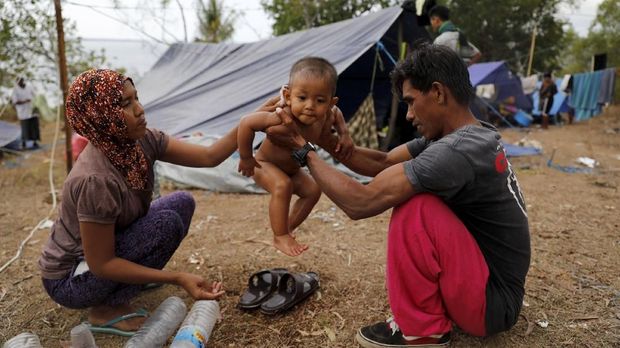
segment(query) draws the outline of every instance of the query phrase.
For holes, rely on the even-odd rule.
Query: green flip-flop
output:
[[[112,334],[126,337],[130,337],[134,335],[137,331],[126,331],[113,327],[113,325],[119,322],[133,318],[138,317],[148,317],[148,313],[145,309],[141,308],[136,311],[132,313],[126,314],[113,319],[101,325],[94,325],[87,322],[90,331],[96,333]]]

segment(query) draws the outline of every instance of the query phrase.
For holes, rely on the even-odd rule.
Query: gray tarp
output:
[[[334,64],[339,74],[337,94],[340,98],[339,105],[347,117],[352,115],[370,91],[370,82],[375,60],[375,46],[380,40],[390,56],[397,57],[399,25],[402,25],[403,39],[410,43],[419,38],[428,38],[428,34],[424,28],[418,26],[415,15],[398,7],[393,7],[353,19],[253,43],[239,44],[173,44],[138,84],[137,89],[145,109],[149,127],[158,128],[174,136],[200,131],[203,135],[190,137],[193,141],[204,145],[233,128],[244,115],[253,111],[270,96],[276,95],[282,84],[287,83],[290,68],[295,61],[306,56],[320,56]],[[160,176],[181,184],[223,192],[261,192],[251,178],[244,177],[237,173],[238,155],[234,154],[217,168],[189,168],[158,162],[157,169]],[[374,86],[374,103],[377,115],[387,115],[391,99],[391,94],[388,74],[394,65],[383,51]],[[337,168],[361,181],[369,179],[357,176],[343,166],[334,164]],[[262,139],[262,134],[257,134],[255,141]]]
[[[171,46],[155,65],[138,84],[139,95],[145,108],[150,127],[158,128],[174,135],[201,130],[205,134],[223,134],[236,125],[242,116],[254,110],[269,96],[277,94],[280,86],[288,81],[289,69],[296,60],[309,55],[321,56],[334,64],[338,72],[342,72],[379,41],[401,14],[402,8],[394,7],[357,18],[252,43],[240,44],[176,44]]]

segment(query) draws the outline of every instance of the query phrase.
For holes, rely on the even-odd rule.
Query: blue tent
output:
[[[276,95],[282,84],[287,83],[290,68],[295,61],[309,55],[323,57],[333,63],[339,74],[337,94],[340,98],[339,105],[346,117],[351,117],[370,91],[370,85],[377,47],[385,47],[380,53],[382,69],[377,69],[373,96],[377,118],[386,116],[392,99],[388,73],[393,69],[393,59],[399,55],[399,30],[406,42],[428,37],[426,30],[417,24],[416,15],[399,7],[392,7],[360,17],[252,43],[238,44],[176,44],[171,46],[138,84],[137,88],[145,108],[150,127],[155,127],[174,135],[201,131],[206,134],[223,134],[236,125],[241,117],[253,111],[270,96]]]
[[[524,94],[520,78],[511,72],[505,62],[500,61],[491,62],[475,64],[469,67],[469,71],[471,84],[475,87],[479,85],[494,84],[497,92],[497,100],[500,101],[512,96],[515,100],[516,106],[521,109],[528,110],[532,110],[532,103]]]

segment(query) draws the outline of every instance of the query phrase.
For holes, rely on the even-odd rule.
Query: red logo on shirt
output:
[[[496,157],[495,162],[495,168],[498,173],[502,173],[506,171],[508,164],[505,153],[504,151],[500,151]]]

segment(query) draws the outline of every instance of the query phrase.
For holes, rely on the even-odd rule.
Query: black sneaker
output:
[[[358,330],[356,337],[357,342],[363,347],[367,348],[386,347],[443,347],[448,345],[450,341],[450,332],[447,333],[423,337],[410,337],[404,336],[392,318],[390,318],[386,321],[377,323],[373,325],[364,327]]]

